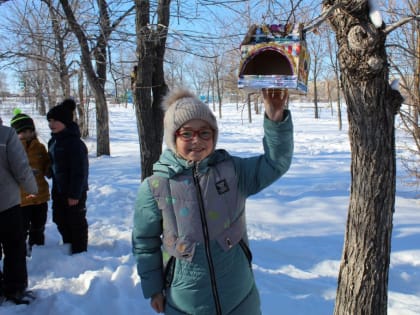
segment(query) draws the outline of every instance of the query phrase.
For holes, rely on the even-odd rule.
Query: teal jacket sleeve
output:
[[[264,136],[263,140],[264,154],[258,156],[247,158],[235,158],[234,161],[239,180],[239,188],[247,196],[257,193],[271,184],[287,172],[291,164],[293,153],[293,128],[292,119],[290,111],[285,110],[285,116],[282,122],[276,122],[269,120],[264,114]]]
[[[147,178],[140,186],[135,204],[132,237],[132,249],[137,265],[137,272],[141,279],[141,285],[144,297],[149,298],[156,293],[162,292],[164,284],[163,279],[163,268],[161,248],[162,220],[162,215],[150,190]]]

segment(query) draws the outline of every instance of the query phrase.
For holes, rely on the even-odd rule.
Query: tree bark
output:
[[[77,110],[79,119],[78,123],[80,128],[81,137],[86,139],[89,135],[88,122],[88,113],[86,109],[86,104],[84,96],[84,77],[83,73],[84,73],[82,68],[80,68],[78,72],[78,84],[77,86],[79,103],[77,107]]]
[[[248,107],[247,105],[248,113],[248,122],[251,123],[252,123],[252,119],[251,104],[251,96],[255,93],[248,93],[248,98],[247,96],[248,103],[247,101]]]
[[[313,80],[314,92],[313,96],[314,104],[314,117],[315,119],[319,119],[319,115],[318,98],[318,90],[317,79],[319,71],[318,69],[319,57],[317,54],[314,56],[314,62],[312,62],[314,70],[313,71]]]
[[[169,22],[170,0],[163,0],[159,1],[157,9],[158,21],[157,25],[149,25],[150,3],[147,1],[135,0],[136,20],[137,48],[138,59],[136,80],[135,84],[134,97],[137,121],[138,133],[140,144],[141,166],[141,176],[142,180],[151,175],[153,165],[158,159],[162,151],[163,129],[163,111],[161,107],[161,102],[168,89],[164,77],[163,63]]]
[[[46,0],[42,1],[47,4],[51,18],[51,22],[55,41],[58,59],[58,72],[61,80],[59,80],[64,98],[70,97],[70,77],[66,60],[66,51],[64,41],[66,32],[63,32],[60,23],[61,22],[60,18],[56,12],[56,10],[53,5],[52,1]],[[55,104],[50,104],[50,106],[55,106]]]
[[[86,74],[87,79],[95,97],[96,113],[97,152],[97,156],[106,155],[110,155],[109,130],[109,117],[107,103],[105,95],[106,69],[106,47],[108,38],[110,34],[109,21],[107,14],[103,15],[106,8],[106,4],[105,0],[99,1],[101,18],[101,34],[98,40],[97,46],[94,52],[96,60],[96,73],[92,64],[91,53],[86,35],[81,27],[77,22],[68,0],[60,0],[68,22],[80,45],[81,51],[81,61]]]
[[[365,315],[373,314],[382,315],[387,314],[387,297],[393,215],[395,202],[396,179],[395,156],[394,117],[402,102],[400,93],[391,89],[388,82],[389,73],[385,43],[386,37],[381,27],[377,30],[370,21],[367,1],[362,0],[341,1],[342,7],[334,11],[329,20],[335,32],[339,50],[339,62],[341,73],[341,81],[348,112],[351,153],[351,191],[343,254],[339,273],[337,294],[334,314],[339,315],[356,314]],[[323,3],[325,9],[339,1],[331,0]]]

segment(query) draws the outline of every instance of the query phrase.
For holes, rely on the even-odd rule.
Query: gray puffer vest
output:
[[[198,173],[197,166],[193,168],[191,174],[178,174],[171,178],[166,178],[155,175],[149,178],[149,186],[163,216],[163,247],[169,255],[177,258],[192,261],[197,243],[202,243],[208,240],[216,240],[223,250],[226,251],[246,237],[245,204],[246,197],[238,192],[238,182],[232,160],[227,160],[212,167],[207,168],[205,173]]]

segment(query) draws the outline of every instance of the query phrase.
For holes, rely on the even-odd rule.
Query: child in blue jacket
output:
[[[288,97],[287,90],[262,91],[265,106],[264,127],[264,154],[248,158],[236,157],[221,149],[215,150],[218,136],[218,128],[216,119],[209,107],[187,90],[177,90],[166,96],[163,104],[166,110],[164,118],[164,138],[167,148],[154,165],[153,172],[140,186],[135,207],[133,231],[132,235],[133,249],[144,297],[151,298],[151,306],[157,313],[209,315],[261,315],[259,295],[253,275],[251,261],[252,257],[248,241],[245,218],[245,202],[247,197],[260,191],[274,182],[289,169],[293,152],[293,131],[291,115],[285,107]]]

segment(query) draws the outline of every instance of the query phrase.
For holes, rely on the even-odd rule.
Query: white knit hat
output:
[[[214,131],[214,146],[216,145],[218,134],[218,128],[216,118],[209,107],[201,101],[190,91],[183,89],[177,89],[167,94],[163,100],[162,105],[165,112],[164,121],[164,140],[168,148],[175,152],[176,152],[175,134],[178,129],[187,122],[194,119],[198,119],[207,122]]]

